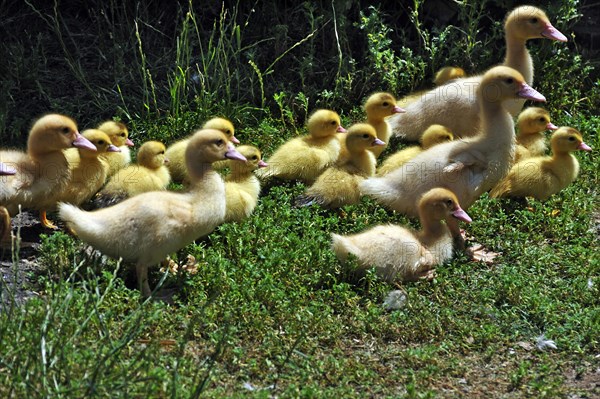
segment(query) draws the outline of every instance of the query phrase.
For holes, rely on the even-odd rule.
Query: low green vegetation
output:
[[[354,233],[379,223],[399,223],[418,228],[418,222],[386,210],[368,198],[339,210],[293,207],[294,198],[306,188],[298,182],[266,187],[252,216],[244,222],[220,225],[213,233],[171,256],[178,268],[158,267],[151,273],[152,283],[173,294],[172,301],[141,300],[130,265],[102,257],[68,234],[58,231],[41,237],[36,259],[40,266],[28,288],[38,293],[24,303],[14,300],[18,294],[5,275],[0,286],[0,397],[37,397],[383,397],[590,398],[598,396],[600,338],[600,210],[598,206],[600,129],[600,80],[592,62],[571,45],[532,41],[530,47],[537,70],[535,87],[546,96],[554,124],[577,127],[595,152],[576,154],[582,168],[577,182],[545,202],[481,199],[468,210],[474,222],[465,228],[473,240],[500,254],[491,264],[470,261],[463,253],[437,269],[436,279],[394,286],[380,281],[372,272],[360,280],[338,263],[330,247],[330,233]],[[303,132],[308,114],[317,107],[331,107],[339,112],[346,127],[365,118],[359,104],[374,90],[390,90],[398,96],[428,85],[435,70],[447,64],[461,65],[471,73],[495,64],[503,50],[501,21],[507,10],[503,1],[456,3],[457,24],[436,25],[424,16],[427,2],[416,1],[404,12],[375,7],[360,10],[354,2],[303,3],[278,14],[279,22],[266,27],[262,14],[275,13],[267,3],[200,9],[193,3],[159,9],[160,2],[118,7],[111,2],[83,12],[97,40],[95,47],[69,11],[57,5],[11,4],[33,19],[39,18],[55,36],[51,45],[34,29],[2,48],[13,71],[0,99],[4,144],[18,142],[36,113],[58,111],[74,116],[83,127],[112,116],[127,122],[136,144],[151,138],[169,143],[195,130],[208,118],[218,114],[233,120],[241,143],[257,145],[266,156],[287,139]],[[554,2],[545,7],[556,26],[567,35],[581,11],[574,2]],[[408,298],[403,308],[389,312],[382,305],[389,290],[402,289]],[[55,81],[72,81],[73,97],[49,78],[55,59],[60,59]],[[554,341],[556,349],[537,347],[542,339]],[[38,100],[30,109],[20,91]],[[102,66],[96,74],[90,66],[92,58]],[[81,46],[71,34],[81,31]]]

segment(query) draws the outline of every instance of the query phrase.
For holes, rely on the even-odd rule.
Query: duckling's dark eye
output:
[[[165,153],[164,149],[163,151],[158,152],[159,155],[161,155]]]
[[[575,138],[575,137],[572,136],[567,139],[572,142],[577,140]]]
[[[365,139],[368,139],[369,137],[369,135],[368,134],[364,134],[361,136]]]
[[[540,116],[539,121],[545,123],[546,121],[542,116],[541,118]]]
[[[257,160],[258,158],[259,157],[255,155],[250,158],[253,160]]]
[[[451,199],[447,199],[445,202],[447,206],[451,206],[453,205],[453,201]]]
[[[68,127],[63,127],[61,130],[61,131],[63,134],[67,134],[71,133],[71,129]]]
[[[514,83],[514,79],[512,78],[509,78],[505,79],[505,82],[508,84],[512,84]]]
[[[386,101],[381,104],[385,107],[389,106],[389,103]]]
[[[121,133],[120,136],[122,137],[126,137],[126,134],[125,133]]]
[[[225,132],[226,134],[230,136],[231,134],[232,136],[231,130],[230,129],[226,129]]]
[[[217,145],[219,146],[223,146],[224,144],[224,140],[222,139],[218,139],[216,142]]]
[[[333,126],[336,126],[338,123],[336,121],[332,121],[329,123]]]
[[[530,22],[534,24],[537,24],[539,20],[538,18],[534,17],[530,19]]]
[[[105,141],[103,140],[99,140],[97,143],[100,145],[104,145],[105,143]]]

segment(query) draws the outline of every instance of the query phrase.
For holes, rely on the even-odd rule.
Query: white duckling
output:
[[[120,152],[112,151],[105,152],[100,156],[109,164],[108,177],[112,176],[118,171],[128,166],[131,162],[131,156],[130,147],[134,146],[133,141],[129,139],[129,131],[127,127],[124,123],[110,120],[102,123],[96,128],[106,133],[109,137],[113,145],[119,148]]]
[[[580,131],[570,127],[560,127],[551,137],[552,156],[543,156],[527,158],[515,164],[507,175],[490,193],[490,197],[523,197],[530,196],[543,201],[565,188],[575,180],[579,172],[579,164],[577,159],[570,153],[577,150],[589,151],[593,150],[583,141]]]
[[[71,118],[57,114],[49,114],[38,119],[34,124],[29,134],[26,153],[13,150],[0,151],[0,161],[17,170],[15,175],[2,177],[3,184],[0,185],[0,204],[6,207],[11,215],[15,215],[18,211],[18,206],[39,210],[41,223],[48,228],[57,228],[46,218],[46,209],[53,209],[58,199],[67,186],[71,176],[71,172],[63,150],[71,147],[86,148],[93,151],[95,147],[78,132],[76,124]]]
[[[370,195],[389,208],[415,217],[418,212],[417,206],[418,200],[422,194],[434,187],[445,187],[454,193],[462,206],[466,209],[485,192],[491,189],[508,173],[514,154],[514,126],[512,118],[502,105],[504,101],[518,97],[531,99],[537,101],[546,101],[543,96],[526,84],[520,73],[508,67],[500,66],[491,69],[485,73],[477,92],[477,96],[480,100],[483,130],[479,136],[437,145],[421,153],[410,162],[384,176],[366,179],[360,186],[364,194]],[[451,226],[453,232],[459,240],[458,226]]]
[[[537,156],[541,156],[545,154],[547,149],[544,133],[545,130],[555,130],[559,128],[551,123],[549,113],[545,109],[537,107],[528,107],[520,113],[516,123],[518,131],[516,139],[517,144],[515,156],[515,162],[528,158]]]
[[[89,129],[82,132],[82,136],[89,140],[96,147],[97,151],[93,151],[87,148],[72,149],[64,150],[69,160],[69,153],[76,150],[79,154],[76,162],[69,162],[69,166],[71,170],[71,178],[66,188],[60,196],[59,201],[66,202],[76,205],[80,205],[90,200],[95,193],[99,191],[106,182],[108,176],[109,164],[103,159],[102,155],[113,152],[117,153],[120,152],[120,148],[112,144],[110,138],[104,131],[96,129]]]
[[[401,281],[413,281],[424,277],[431,276],[434,268],[452,257],[453,253],[453,240],[450,230],[444,221],[459,220],[470,223],[472,218],[462,209],[455,195],[449,190],[442,188],[433,188],[424,194],[418,203],[419,218],[423,229],[417,232],[395,225],[379,225],[358,234],[346,236],[332,234],[332,248],[339,260],[343,263],[347,261],[349,253],[357,257],[359,268],[363,270],[374,266],[378,275],[388,282]]]
[[[346,205],[358,203],[361,196],[358,186],[361,181],[374,174],[376,162],[372,148],[378,146],[384,146],[384,142],[378,138],[375,130],[372,125],[363,123],[351,126],[348,130],[347,137],[344,144],[346,148],[343,155],[335,164],[324,171],[317,179],[314,184],[307,189],[305,193],[296,199],[296,206],[307,206],[314,203],[330,208],[336,208]]]
[[[477,89],[481,82],[482,75],[478,75],[461,79],[454,80],[445,85],[436,88],[420,96],[418,100],[406,106],[406,113],[395,115],[388,119],[394,135],[409,141],[417,141],[426,128],[433,124],[441,124],[447,127],[458,137],[471,137],[477,134],[481,129],[481,118],[476,100]],[[526,40],[536,38],[545,38],[561,41],[567,41],[566,37],[552,26],[544,12],[538,8],[531,6],[519,6],[509,13],[505,22],[506,56],[503,65],[518,70],[530,86],[533,82],[533,65],[526,47]],[[506,103],[506,108],[515,118],[520,111],[525,101],[516,99]]]
[[[97,207],[102,207],[109,206],[121,201],[126,198],[150,191],[165,190],[171,181],[169,171],[165,165],[170,161],[165,155],[166,148],[161,142],[155,141],[148,141],[143,144],[138,151],[137,158],[137,163],[120,170],[114,175],[109,180],[105,186],[96,196],[94,202]]]
[[[261,189],[259,179],[252,173],[256,170],[268,166],[268,164],[262,160],[261,153],[255,146],[243,145],[235,149],[246,158],[247,162],[231,161],[224,161],[229,163],[230,173],[225,179],[226,208],[225,222],[231,222],[240,221],[250,216],[257,204],[258,197]]]
[[[401,150],[389,156],[377,170],[377,176],[383,176],[398,168],[415,157],[422,152],[436,145],[454,140],[453,134],[444,126],[438,124],[434,124],[427,128],[420,139],[421,145],[419,146],[412,146]]]
[[[347,131],[341,126],[340,117],[336,112],[329,110],[316,110],[308,120],[309,135],[293,138],[282,145],[269,157],[269,166],[261,169],[256,172],[259,178],[264,179],[272,177],[288,180],[300,180],[310,184],[327,168],[335,163],[339,156],[341,147],[335,133]]]
[[[165,154],[169,161],[167,166],[171,175],[172,180],[176,182],[181,182],[186,181],[187,175],[185,157],[185,150],[189,141],[190,137],[188,137],[173,144],[168,147]],[[233,125],[229,120],[218,117],[209,120],[201,127],[204,129],[213,129],[221,131],[225,134],[232,143],[239,144],[239,140],[235,136],[235,130]]]
[[[181,193],[163,191],[149,192],[128,199],[114,206],[90,212],[83,211],[75,206],[63,203],[59,204],[59,215],[63,219],[79,238],[109,256],[135,263],[139,286],[144,297],[148,297],[151,293],[148,277],[148,268],[164,259],[169,255],[195,240],[209,233],[224,220],[226,210],[224,181],[212,168],[210,163],[224,159],[246,160],[233,146],[222,132],[211,129],[204,129],[195,133],[191,138],[186,149],[186,162],[191,184],[189,192]]]

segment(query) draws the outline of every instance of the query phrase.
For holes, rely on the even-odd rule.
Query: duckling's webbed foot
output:
[[[47,219],[47,213],[45,210],[41,210],[43,211],[40,211],[39,216],[41,224],[46,228],[50,229],[57,230],[58,228],[53,222]]]

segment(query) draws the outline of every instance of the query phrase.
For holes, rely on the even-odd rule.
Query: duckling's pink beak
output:
[[[247,162],[247,159],[240,153],[239,153],[231,143],[229,143],[227,152],[225,154],[225,158],[233,160],[237,160],[245,162]]]
[[[125,144],[128,146],[134,146],[134,145],[133,141],[128,138],[127,137]]]
[[[452,216],[453,216],[458,219],[467,223],[471,223],[472,221],[471,217],[461,208],[459,207],[452,212]]]
[[[235,144],[240,144],[240,141],[234,136],[233,135],[230,139],[230,141],[234,143]]]
[[[106,150],[108,152],[121,152],[120,148],[119,148],[116,146],[111,144],[111,145],[108,146]]]
[[[76,139],[73,141],[72,146],[79,148],[83,148],[88,149],[93,151],[97,151],[97,149],[89,140],[84,137],[79,133],[76,133]]]
[[[406,111],[406,110],[398,106],[394,106],[392,110],[393,115],[394,114],[397,113],[405,113]]]
[[[540,93],[534,89],[530,86],[523,82],[520,89],[517,93],[518,96],[522,98],[533,100],[533,101],[546,102],[546,98]]]
[[[258,165],[259,168],[265,167],[269,166],[267,165],[269,164],[264,161],[263,160],[259,160]]]
[[[558,127],[550,122],[546,125],[546,129],[551,130],[557,130],[558,128]]]
[[[336,130],[336,132],[342,133],[346,133],[348,131],[340,125]]]
[[[579,150],[588,151],[586,152],[592,151],[592,148],[585,143],[583,142],[581,142],[577,148]]]
[[[547,38],[558,41],[565,42],[567,41],[567,37],[555,28],[549,23],[547,23],[545,28],[541,33],[541,35]]]
[[[15,175],[16,173],[16,169],[6,164],[0,162],[0,175]]]
[[[386,143],[378,138],[377,138],[372,142],[372,146],[382,146],[386,144]]]

